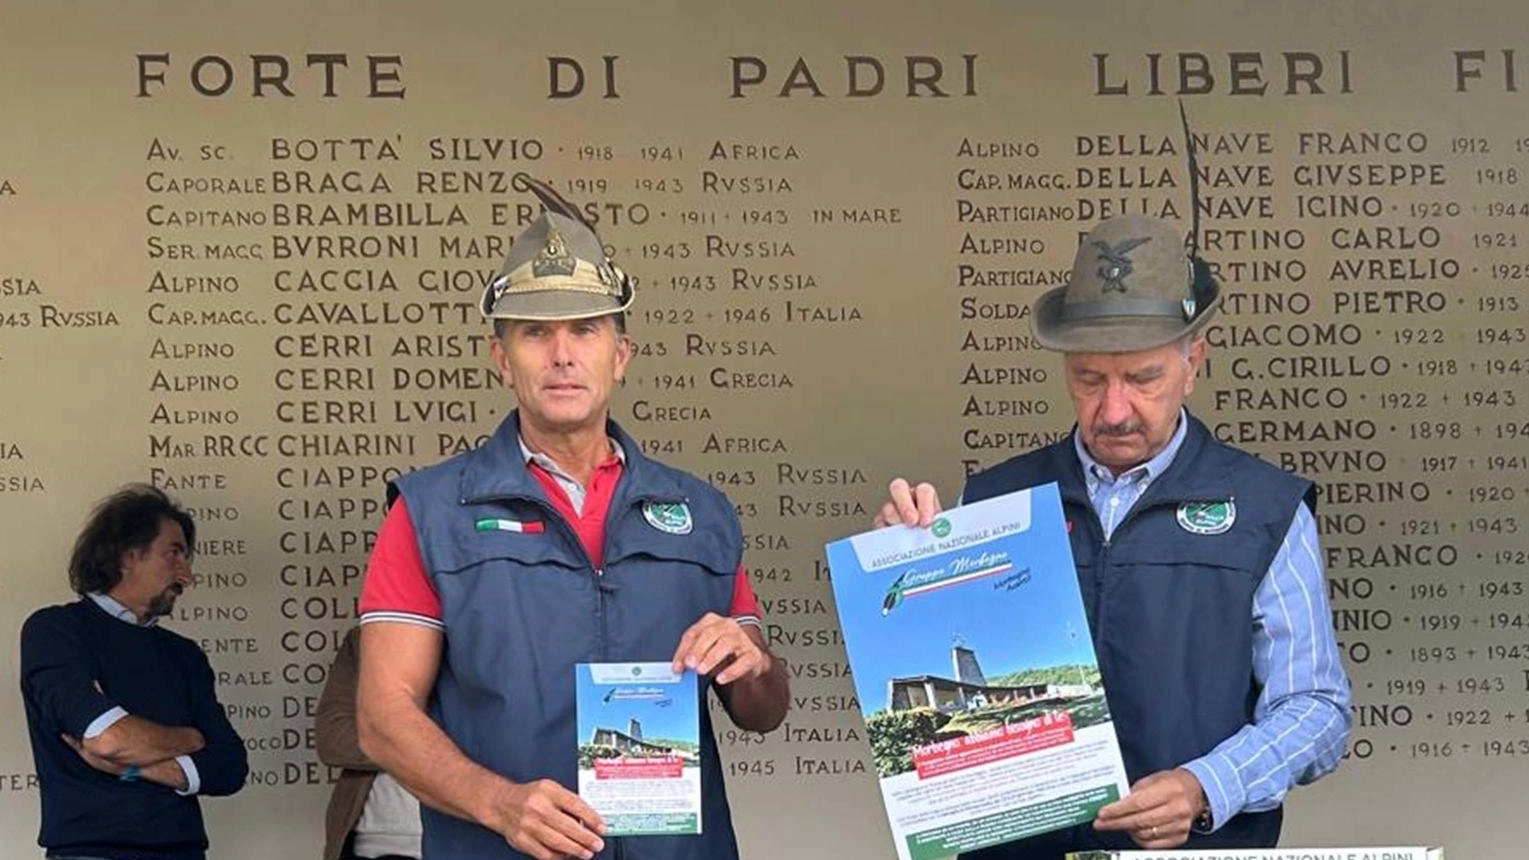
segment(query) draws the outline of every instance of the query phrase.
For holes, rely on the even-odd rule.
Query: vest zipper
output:
[[[595,580],[598,599],[598,609],[600,632],[601,661],[610,662],[608,620],[608,615],[606,602],[607,586],[603,579],[604,573],[603,568],[594,568]]]
[[[1100,640],[1102,643],[1104,577],[1114,534],[1118,534],[1131,521],[1146,511],[1158,507],[1182,503],[1169,499],[1153,499],[1147,505],[1134,504],[1117,524],[1109,536],[1104,536],[1102,521],[1091,502],[1086,505],[1099,528],[1102,541],[1095,565],[1096,588],[1095,593],[1095,615],[1100,627]]]
[[[591,556],[584,546],[575,529],[567,522],[559,511],[547,501],[530,495],[508,495],[483,498],[463,499],[463,503],[479,504],[490,501],[522,501],[532,503],[544,512],[544,517],[556,523],[586,562],[588,569],[592,572],[598,600],[599,649],[601,661],[610,661],[608,619],[603,567],[596,567]],[[664,500],[664,497],[648,494],[642,494],[624,501],[623,509],[629,505]],[[607,513],[606,528],[606,542],[609,547],[611,516],[617,509],[614,497]]]
[[[1103,611],[1105,584],[1105,573],[1108,568],[1108,559],[1112,537],[1105,535],[1102,520],[1091,504],[1085,506],[1094,520],[1102,540],[1096,559],[1094,569],[1094,616],[1097,627],[1095,648],[1096,654],[1096,661],[1100,660],[1098,652],[1104,640],[1103,631],[1105,617]]]
[[[549,503],[533,496],[517,496],[498,497],[497,501],[510,500],[530,502],[543,511],[545,519],[555,522],[567,538],[571,540],[577,552],[586,562],[588,569],[592,572],[598,603],[597,619],[599,627],[599,652],[601,661],[609,661],[609,643],[605,589],[603,579],[603,568],[596,567],[591,556],[584,546],[576,530],[567,522],[559,511]],[[477,503],[489,500],[473,500]]]
[[[1085,517],[1092,521],[1102,542],[1096,555],[1093,565],[1095,587],[1092,596],[1092,616],[1094,623],[1090,630],[1098,659],[1099,644],[1103,642],[1103,576],[1111,543],[1110,538],[1105,535],[1102,520],[1086,492],[1058,483],[1058,489],[1063,508],[1064,520],[1070,524],[1067,534],[1070,546],[1073,530],[1087,527]],[[1076,516],[1069,512],[1069,507],[1080,513]]]
[[[598,612],[601,660],[608,663],[611,659],[608,623],[607,598],[608,588],[604,578],[604,566],[596,567],[576,533],[574,535],[575,542],[584,554],[594,574],[599,607]],[[604,538],[605,544],[602,548],[608,555],[612,530],[613,516],[620,517],[630,506],[658,500],[658,497],[648,494],[640,494],[624,499],[614,493],[606,513],[606,520],[604,526]],[[622,843],[618,838],[616,858],[624,857]],[[573,531],[572,526],[567,526],[569,532]]]

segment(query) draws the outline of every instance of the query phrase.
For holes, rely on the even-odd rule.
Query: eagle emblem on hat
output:
[[[1105,263],[1096,272],[1104,281],[1099,292],[1104,293],[1115,291],[1124,293],[1128,290],[1123,280],[1133,272],[1133,264],[1128,256],[1129,252],[1150,241],[1151,237],[1125,239],[1114,247],[1101,240],[1092,241],[1093,246],[1099,250],[1098,259]]]
[[[556,275],[572,275],[576,269],[576,262],[569,250],[565,239],[555,227],[549,227],[544,246],[533,261],[533,275],[537,278]]]

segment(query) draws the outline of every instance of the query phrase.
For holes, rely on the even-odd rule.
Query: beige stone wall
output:
[[[117,483],[153,479],[195,508],[205,540],[174,628],[201,641],[223,678],[221,695],[251,747],[252,783],[239,797],[205,803],[217,857],[317,856],[326,780],[305,734],[330,652],[348,625],[387,476],[467,447],[501,420],[510,399],[490,375],[473,303],[531,202],[500,186],[525,169],[592,203],[623,265],[642,280],[631,328],[642,350],[615,414],[655,454],[724,485],[745,515],[751,569],[779,651],[793,661],[795,706],[785,731],[769,738],[722,732],[737,823],[748,857],[890,857],[820,559],[822,543],[863,527],[893,474],[934,479],[954,499],[965,471],[1063,434],[1071,421],[1053,358],[1033,348],[1024,308],[1068,267],[1079,231],[1119,210],[1188,214],[1177,92],[1206,140],[1205,244],[1231,294],[1193,407],[1225,437],[1319,481],[1334,608],[1356,686],[1355,750],[1341,773],[1291,800],[1287,844],[1442,842],[1462,856],[1508,855],[1529,836],[1518,809],[1529,780],[1529,611],[1523,596],[1529,487],[1529,313],[1529,166],[1527,10],[1515,3],[670,3],[247,4],[7,4],[0,19],[0,627],[14,632],[31,608],[67,598],[62,561],[89,504]],[[11,652],[1,656],[0,819],[13,847],[35,838],[37,803]]]

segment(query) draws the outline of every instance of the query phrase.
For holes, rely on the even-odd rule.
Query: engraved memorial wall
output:
[[[734,499],[748,535],[746,562],[777,651],[791,662],[793,712],[768,738],[718,725],[745,856],[884,857],[891,853],[830,597],[821,544],[866,526],[894,474],[933,480],[953,500],[965,473],[1065,435],[1072,420],[1056,362],[1029,336],[1028,303],[1067,277],[1077,239],[1097,219],[1132,211],[1189,221],[1188,175],[1176,99],[1185,100],[1199,145],[1203,244],[1228,293],[1192,407],[1224,439],[1316,480],[1334,620],[1355,687],[1352,749],[1340,773],[1291,797],[1286,844],[1442,842],[1465,856],[1509,852],[1529,835],[1517,801],[1529,785],[1529,294],[1529,43],[1514,43],[1529,15],[1519,4],[1002,4],[672,4],[635,11],[598,4],[445,3],[409,8],[281,3],[212,12],[199,4],[7,4],[0,16],[0,426],[0,617],[13,632],[34,607],[68,598],[62,564],[88,505],[118,483],[146,479],[176,494],[198,518],[197,580],[168,621],[207,650],[233,721],[249,743],[252,779],[240,796],[203,803],[217,856],[243,860],[317,853],[329,773],[312,751],[311,718],[332,652],[349,625],[389,477],[475,446],[513,402],[490,366],[476,298],[536,205],[509,178],[528,170],[586,206],[639,288],[630,323],[638,354],[613,412],[650,454],[705,476]],[[0,807],[11,844],[34,841],[38,800],[10,650],[1,701],[13,730],[0,735]]]

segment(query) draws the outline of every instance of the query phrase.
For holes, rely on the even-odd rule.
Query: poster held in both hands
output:
[[[927,528],[892,526],[830,543],[827,550],[837,608],[887,814],[900,860],[930,860],[1092,821],[1099,808],[1126,795],[1128,784],[1091,641],[1057,486],[1048,484],[945,511]]]

